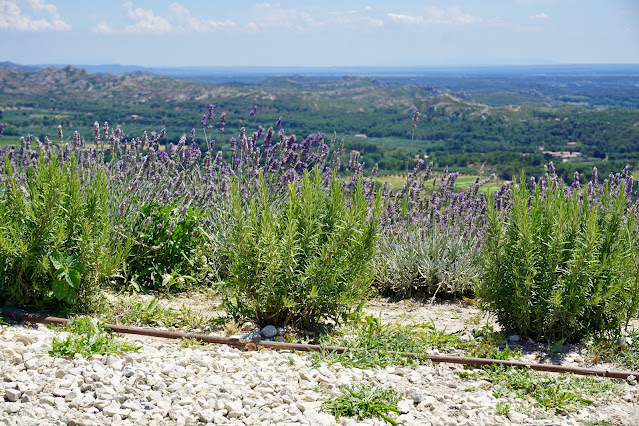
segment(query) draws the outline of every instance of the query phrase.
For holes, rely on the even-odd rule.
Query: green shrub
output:
[[[351,308],[367,295],[372,277],[371,260],[374,253],[377,228],[381,205],[379,197],[370,211],[363,190],[363,184],[359,181],[352,196],[348,199],[339,180],[333,176],[327,191],[322,185],[323,179],[320,170],[316,168],[312,173],[305,172],[302,181],[289,184],[286,202],[281,202],[282,196],[270,194],[264,179],[260,177],[256,196],[247,201],[238,184],[232,185],[230,201],[233,220],[231,236],[229,240],[229,279],[226,286],[225,306],[234,317],[249,317],[260,323],[269,323],[301,325],[313,323],[329,317],[337,317]]]
[[[0,197],[0,297],[22,306],[46,306],[63,308],[80,302],[80,306],[87,306],[96,290],[100,280],[114,272],[122,261],[122,255],[110,250],[109,239],[110,224],[107,215],[107,185],[105,175],[98,169],[90,180],[81,182],[74,158],[60,164],[55,155],[48,162],[41,155],[36,166],[30,167],[25,175],[18,175],[7,158],[5,162],[6,188]]]
[[[198,248],[203,240],[198,220],[201,216],[200,212],[189,206],[181,210],[182,197],[167,205],[161,205],[156,202],[147,202],[143,203],[131,224],[133,239],[131,247],[124,269],[125,281],[137,291],[160,290],[167,292],[178,283],[183,283],[187,280],[194,280],[192,274],[198,261]]]
[[[461,235],[451,235],[435,227],[422,232],[418,230],[406,229],[402,234],[384,233],[380,238],[380,254],[375,263],[375,284],[382,293],[394,296],[408,297],[430,295],[434,297],[439,294],[446,296],[468,294],[473,291],[473,287],[481,272],[481,264],[478,251],[473,248],[473,242]]]
[[[505,330],[541,340],[557,341],[563,339],[573,341],[589,334],[618,333],[636,311],[637,272],[634,268],[633,239],[633,215],[626,207],[627,200],[623,182],[613,190],[606,183],[597,201],[582,200],[577,191],[565,193],[559,185],[554,184],[543,192],[538,184],[532,194],[526,187],[523,174],[522,181],[513,189],[512,206],[504,218],[491,201],[488,205],[488,227],[483,248],[484,268],[482,281],[475,289],[482,305],[496,316],[498,321]]]

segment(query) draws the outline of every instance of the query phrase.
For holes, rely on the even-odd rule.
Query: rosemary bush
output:
[[[281,197],[270,193],[261,172],[258,179],[257,195],[249,200],[236,182],[231,188],[230,201],[233,221],[231,238],[228,242],[230,261],[225,304],[230,313],[237,317],[249,317],[261,323],[306,325],[331,317],[337,317],[351,308],[367,295],[372,277],[371,262],[374,252],[381,205],[378,197],[369,210],[362,183],[358,182],[350,198],[345,195],[342,183],[333,176],[326,190],[320,168],[314,168],[313,172],[304,171],[301,181],[289,184],[284,204]]]
[[[16,169],[6,156],[4,166],[5,184],[0,194],[0,297],[22,306],[40,306],[62,307],[72,305],[78,302],[88,303],[91,295],[95,292],[100,280],[114,272],[122,259],[122,255],[110,250],[110,225],[107,215],[107,182],[101,170],[96,170],[89,180],[81,181],[76,161],[73,157],[61,163],[54,154],[50,159],[40,156],[35,164],[23,170]]]
[[[523,174],[521,181],[513,190],[511,210],[500,212],[491,201],[488,206],[488,222],[483,249],[484,265],[483,278],[475,290],[483,306],[496,315],[498,321],[506,330],[541,340],[577,340],[588,334],[618,333],[636,311],[637,278],[633,240],[633,230],[637,212],[628,208],[631,180],[611,177],[603,186],[590,185],[586,199],[576,186],[562,188],[553,175],[534,186],[532,194],[526,186]]]

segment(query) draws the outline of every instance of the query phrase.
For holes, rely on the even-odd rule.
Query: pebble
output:
[[[463,370],[462,366],[447,364],[360,369],[322,363],[314,368],[307,355],[286,351],[279,352],[266,350],[245,352],[224,345],[208,345],[182,350],[178,343],[161,339],[125,337],[143,346],[139,353],[98,356],[88,359],[78,356],[72,359],[52,358],[46,352],[56,332],[43,327],[0,326],[0,424],[17,425],[78,425],[101,424],[126,425],[213,424],[262,425],[277,424],[328,425],[385,425],[384,420],[343,418],[337,420],[323,408],[326,401],[340,395],[339,384],[367,384],[382,387],[391,386],[403,396],[398,405],[401,412],[390,416],[401,425],[482,425],[541,424],[529,417],[511,409],[507,416],[497,415],[495,408],[498,402],[515,406],[516,399],[494,398],[491,387],[484,389],[479,382],[458,377],[454,372]],[[611,402],[596,400],[595,404],[569,416],[550,413],[544,424],[580,424],[596,415],[615,424],[619,418],[639,418],[639,387],[628,385],[618,399]],[[277,335],[284,331],[266,326],[260,333]]]
[[[517,334],[513,334],[508,337],[508,341],[511,342],[516,343],[521,341],[521,337],[518,335]]]
[[[271,338],[277,335],[278,335],[278,330],[275,326],[271,325],[268,325],[261,329],[261,333],[264,337],[269,338]]]

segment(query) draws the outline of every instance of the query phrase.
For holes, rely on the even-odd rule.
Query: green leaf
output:
[[[82,264],[75,262],[73,269],[74,268],[77,272],[78,270],[79,274],[84,274],[84,268]]]
[[[54,279],[52,286],[53,292],[55,296],[58,300],[63,300],[67,296],[69,288],[68,284],[64,281],[57,279],[55,281]]]
[[[75,269],[71,269],[68,273],[66,279],[70,286],[74,288],[78,288],[80,284],[81,280],[81,277],[79,272]]]
[[[73,289],[69,288],[68,291],[65,301],[71,304],[75,304],[75,303],[77,299],[77,294]]]
[[[166,274],[163,278],[162,283],[162,287],[166,287],[167,285],[172,284],[173,278],[171,274]]]
[[[66,269],[67,264],[66,260],[66,256],[64,254],[55,252],[57,253],[50,253],[49,257],[53,265],[56,270]],[[55,273],[58,274],[58,272]]]

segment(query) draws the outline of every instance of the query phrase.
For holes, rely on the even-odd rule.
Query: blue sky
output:
[[[0,59],[26,64],[113,64],[156,66],[404,66],[599,63],[639,63],[639,0],[506,0],[410,1],[347,0],[252,2],[240,0],[176,1],[148,0],[114,1],[98,0],[0,0]]]

